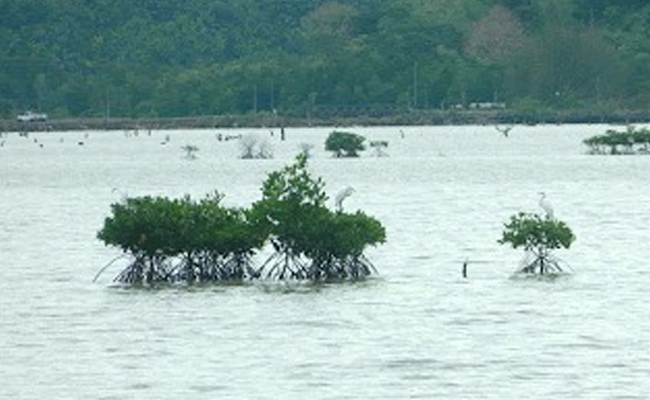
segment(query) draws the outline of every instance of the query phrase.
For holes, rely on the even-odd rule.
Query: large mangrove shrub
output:
[[[610,129],[604,135],[597,135],[584,140],[583,143],[589,147],[589,154],[621,155],[642,154],[650,154],[650,130],[647,128],[638,129],[632,126],[630,126],[623,132]]]
[[[363,253],[365,248],[385,242],[385,229],[377,220],[362,213],[347,214],[340,211],[334,212],[326,207],[327,196],[324,190],[324,182],[319,178],[313,179],[307,170],[307,156],[299,155],[294,164],[269,174],[262,188],[262,198],[252,206],[251,214],[259,229],[267,234],[274,250],[273,254],[264,262],[258,271],[260,275],[281,279],[335,280],[356,279],[370,275],[374,268]]]
[[[118,282],[132,284],[152,284],[160,282],[183,282],[238,281],[263,277],[270,278],[320,281],[360,279],[372,273],[375,269],[363,253],[366,248],[384,242],[386,234],[381,222],[358,211],[354,215],[328,209],[325,204],[327,199],[322,179],[313,179],[307,170],[307,157],[303,154],[298,156],[294,164],[269,174],[262,188],[262,198],[247,210],[226,208],[221,205],[222,195],[218,193],[196,201],[187,196],[180,199],[146,196],[127,199],[111,205],[111,216],[107,217],[97,237],[107,245],[120,248],[129,259],[129,265],[114,279]],[[252,255],[267,243],[274,247],[271,256],[259,267],[252,265]]]
[[[365,138],[362,136],[354,133],[338,131],[333,131],[328,136],[325,143],[325,150],[333,153],[335,157],[358,157],[358,152],[365,150],[364,142]]]
[[[505,228],[499,241],[500,244],[510,244],[514,248],[523,248],[526,254],[520,271],[524,273],[538,274],[557,273],[565,272],[559,259],[551,254],[553,250],[563,248],[568,249],[575,240],[575,236],[569,227],[563,222],[555,219],[542,217],[537,214],[519,213],[510,217],[510,221],[504,225]]]
[[[265,238],[252,227],[244,210],[223,208],[220,203],[222,196],[216,193],[197,202],[188,197],[177,199],[150,196],[131,198],[111,205],[112,216],[106,218],[103,227],[98,233],[98,238],[106,244],[120,248],[131,260],[129,264],[114,280],[124,283],[146,283],[182,281],[188,282],[243,279],[250,271],[250,258],[256,248],[261,247]]]

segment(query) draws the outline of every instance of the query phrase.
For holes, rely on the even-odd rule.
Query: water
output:
[[[220,131],[225,134],[253,134],[273,145],[273,160],[240,160],[237,141],[218,142],[213,131],[156,131],[128,137],[119,132],[37,133],[26,139],[10,133],[0,153],[0,398],[25,399],[64,398],[125,399],[364,399],[450,398],[513,399],[525,398],[642,399],[650,392],[650,325],[647,289],[650,285],[646,248],[650,230],[650,156],[586,156],[580,141],[611,126],[517,126],[507,139],[491,127],[394,127],[353,129],[371,140],[388,140],[388,158],[372,157],[369,150],[360,159],[334,160],[322,148],[330,128],[288,129],[286,142],[267,129]],[[94,238],[114,202],[127,195],[202,196],[217,189],[225,194],[227,206],[247,206],[261,196],[260,187],[267,173],[292,162],[302,143],[314,145],[309,170],[324,179],[331,197],[348,184],[357,190],[345,203],[346,210],[361,209],[381,220],[387,228],[388,242],[368,253],[381,274],[359,284],[325,285],[269,283],[146,290],[111,287],[119,262],[93,283],[95,272],[120,253]],[[558,218],[568,223],[579,238],[570,250],[556,253],[576,270],[571,278],[541,281],[509,279],[521,258],[521,251],[496,244],[504,222],[517,211],[536,211],[539,191],[546,191]],[[188,143],[198,146],[197,160],[185,160],[181,148]],[[461,266],[469,259],[469,280],[461,278]]]

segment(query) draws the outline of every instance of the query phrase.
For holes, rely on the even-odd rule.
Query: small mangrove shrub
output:
[[[573,233],[566,223],[552,218],[546,218],[536,214],[521,213],[511,216],[509,223],[504,224],[505,229],[502,234],[502,238],[497,241],[501,244],[510,244],[514,248],[522,248],[527,252],[519,272],[543,275],[549,273],[560,273],[565,272],[560,260],[551,254],[553,250],[563,248],[568,249],[576,239]]]
[[[628,126],[626,131],[622,132],[610,129],[604,135],[597,135],[584,140],[583,142],[589,149],[587,153],[601,155],[623,155],[646,154],[650,154],[650,130],[647,128],[638,129],[632,126]]]
[[[354,133],[338,131],[333,131],[328,136],[325,143],[325,150],[333,153],[335,157],[339,158],[342,157],[358,157],[358,152],[365,150],[365,146],[364,144],[365,138],[362,136]]]

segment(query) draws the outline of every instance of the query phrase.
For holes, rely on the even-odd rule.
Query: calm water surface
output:
[[[254,135],[273,146],[273,160],[241,160],[237,141],[218,142],[215,131],[156,131],[128,137],[122,132],[37,133],[25,138],[9,133],[0,154],[0,398],[13,399],[406,399],[410,398],[489,399],[646,399],[650,390],[650,327],[648,243],[650,236],[650,156],[586,156],[580,141],[611,127],[598,125],[516,127],[507,139],[492,127],[419,127],[361,128],[353,130],[372,140],[388,140],[387,157],[372,157],[372,150],[353,160],[333,160],[322,148],[329,129],[288,129],[286,142],[267,129],[219,131],[224,134]],[[110,209],[109,205],[127,195],[202,196],[217,189],[226,194],[225,205],[247,206],[261,196],[260,187],[267,173],[291,163],[303,143],[313,145],[310,170],[325,180],[330,197],[349,184],[357,192],[344,203],[347,210],[361,209],[381,220],[387,228],[388,242],[368,253],[381,274],[359,284],[323,285],[269,283],[146,290],[132,290],[110,286],[119,262],[93,283],[94,274],[120,252],[103,246],[95,237]],[[547,281],[510,279],[523,254],[496,243],[509,216],[519,211],[536,212],[539,191],[546,191],[558,217],[571,225],[578,239],[570,251],[557,252],[575,270],[573,277]],[[185,160],[181,147],[190,143],[200,148],[197,160]],[[460,278],[462,262],[469,259],[469,280]]]

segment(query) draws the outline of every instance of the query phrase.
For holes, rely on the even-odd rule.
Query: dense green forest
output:
[[[191,0],[0,0],[0,116],[9,118],[27,109],[49,113],[51,117],[160,117],[268,113],[291,115],[358,113],[394,113],[416,110],[449,109],[481,102],[502,103],[510,109],[585,110],[647,110],[650,103],[650,4],[643,0]]]

